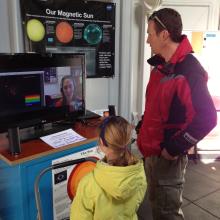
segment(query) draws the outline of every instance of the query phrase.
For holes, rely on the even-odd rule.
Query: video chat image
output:
[[[83,100],[82,71],[80,63],[77,66],[77,58],[73,66],[52,67],[36,70],[31,71],[7,72],[0,74],[0,89],[1,107],[0,113],[4,115],[4,112],[12,112],[19,111],[23,112],[35,109],[39,109],[47,107],[55,107],[68,106],[70,111],[75,111],[83,109]]]

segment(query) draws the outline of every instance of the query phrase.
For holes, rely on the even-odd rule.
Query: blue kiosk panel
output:
[[[34,189],[34,184],[36,178],[42,170],[52,165],[52,161],[56,159],[60,158],[91,148],[95,147],[97,144],[96,140],[91,142],[70,148],[59,152],[55,152],[48,155],[19,164],[13,166],[8,164],[4,161],[0,159],[0,169],[1,173],[0,178],[0,220],[37,220],[37,212],[35,200]],[[40,183],[39,187],[40,191],[41,201],[43,212],[43,219],[52,220],[53,218],[52,176],[52,172],[50,170],[42,177]]]

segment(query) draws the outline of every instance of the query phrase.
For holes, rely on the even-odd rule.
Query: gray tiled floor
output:
[[[220,162],[214,162],[209,164],[205,164],[199,161],[196,165],[193,161],[189,161],[186,174],[186,181],[183,196],[184,197],[183,204],[183,211],[185,216],[185,220],[215,220],[220,219]],[[150,208],[148,201],[145,199],[139,210],[138,214],[139,216],[139,220],[152,220]]]

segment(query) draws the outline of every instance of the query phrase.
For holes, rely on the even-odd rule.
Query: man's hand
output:
[[[161,156],[168,160],[175,160],[179,157],[177,156],[174,157],[169,154],[165,148],[164,147],[161,153]]]

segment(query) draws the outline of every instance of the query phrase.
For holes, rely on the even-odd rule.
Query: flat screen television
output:
[[[85,114],[85,54],[81,53],[67,54],[29,54],[0,54],[0,98],[1,102],[0,107],[0,132],[4,132],[11,128],[16,127],[23,128],[70,118],[80,116]]]

